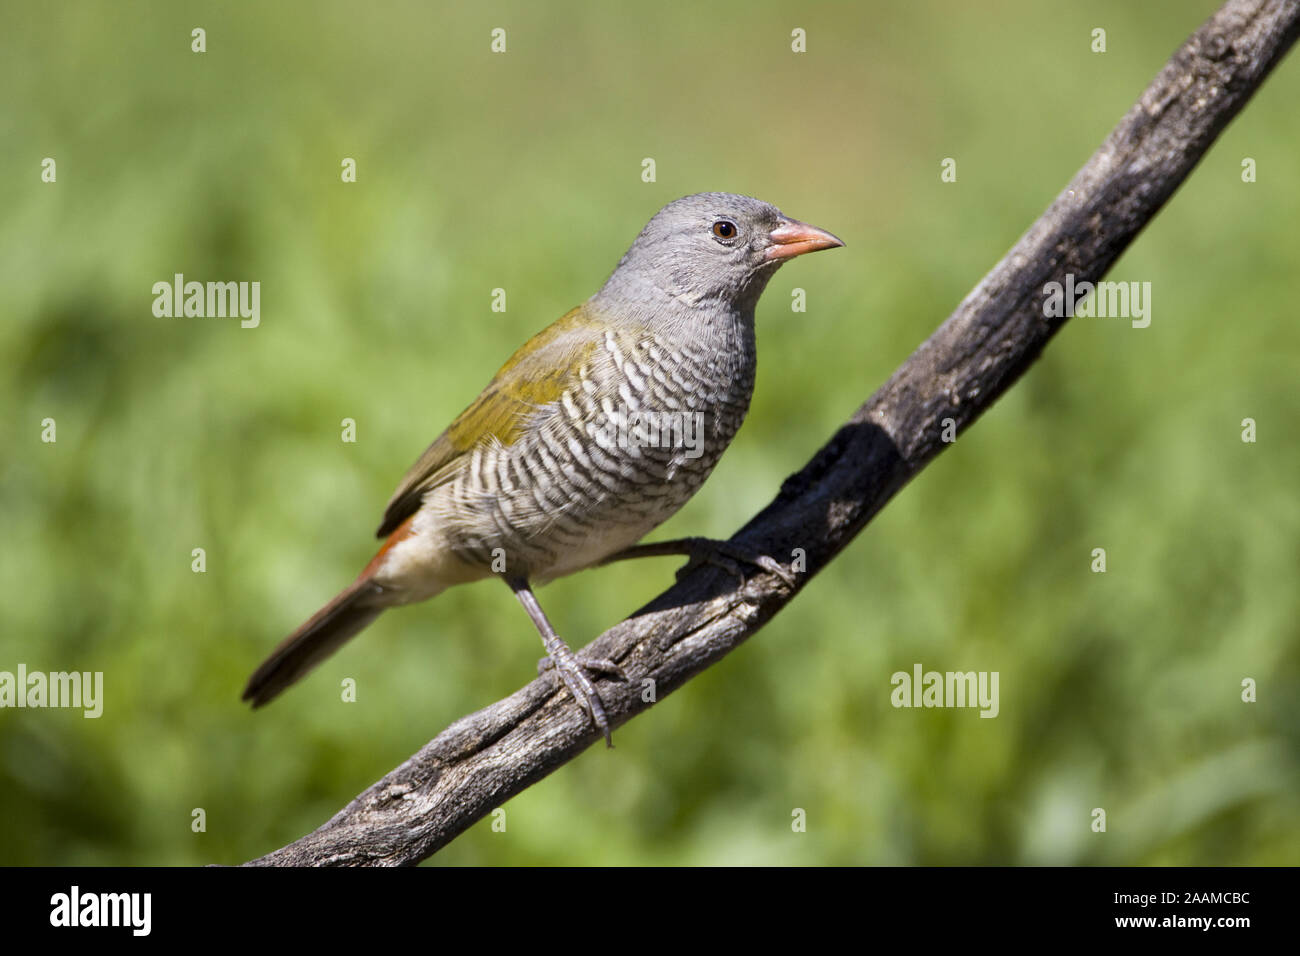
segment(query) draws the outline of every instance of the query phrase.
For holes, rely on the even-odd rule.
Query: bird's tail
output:
[[[385,605],[377,603],[378,589],[368,574],[364,574],[322,608],[279,645],[252,675],[242,695],[242,699],[250,702],[254,708],[264,705],[302,678],[349,639],[366,627],[384,610]]]

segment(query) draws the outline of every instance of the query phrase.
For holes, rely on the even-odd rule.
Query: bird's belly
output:
[[[635,543],[678,511],[698,490],[715,465],[731,435],[724,440],[717,434],[696,455],[690,447],[637,446],[638,438],[599,440],[565,435],[560,429],[526,438],[510,448],[490,447],[471,453],[476,457],[458,478],[434,492],[433,510],[439,517],[440,531],[461,560],[500,573],[518,573],[540,583],[587,567]]]

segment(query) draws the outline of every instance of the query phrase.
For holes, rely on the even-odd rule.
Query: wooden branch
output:
[[[800,588],[847,544],[885,503],[946,446],[941,438],[946,418],[963,432],[1030,366],[1066,319],[1044,317],[1044,284],[1073,274],[1076,282],[1099,280],[1178,187],[1300,33],[1300,0],[1229,0],[1175,54],[1116,128],[1044,214],[939,328],[851,418],[801,471],[786,480],[775,500],[731,539],[789,564],[796,548],[807,555]],[[510,697],[456,722],[313,833],[248,865],[410,865],[428,857],[478,820],[600,739],[590,720],[549,676],[537,679]],[[660,699],[741,644],[786,605],[795,593],[775,575],[761,572],[743,584],[716,568],[701,567],[591,644],[583,654],[620,661],[630,680],[625,684],[603,679],[598,686],[613,727],[652,707],[642,696],[650,679]]]

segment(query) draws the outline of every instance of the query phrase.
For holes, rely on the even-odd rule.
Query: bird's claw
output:
[[[556,672],[571,696],[588,715],[604,737],[608,748],[613,747],[610,727],[600,698],[588,672],[613,676],[620,680],[626,680],[626,676],[621,666],[607,659],[581,660],[569,652],[541,659],[538,664],[539,675],[552,670]]]
[[[627,681],[626,673],[621,665],[609,659],[601,658],[596,659],[578,658],[578,663],[588,671],[593,672],[621,681]],[[537,667],[539,676],[554,668],[554,661],[547,656],[539,659]]]

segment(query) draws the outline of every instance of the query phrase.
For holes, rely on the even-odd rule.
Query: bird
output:
[[[390,608],[427,600],[456,585],[498,576],[509,586],[541,635],[545,653],[539,669],[552,669],[608,745],[612,745],[608,718],[593,680],[624,677],[617,663],[576,657],[549,621],[533,592],[538,585],[596,565],[629,558],[677,553],[724,565],[742,561],[792,579],[779,562],[730,544],[699,537],[637,544],[696,494],[741,426],[750,405],[756,373],[755,307],[777,268],[799,255],[844,245],[834,234],[791,218],[759,198],[706,191],[669,202],[650,219],[597,292],[518,348],[474,401],[434,440],[403,477],[388,502],[376,535],[385,541],[357,578],[278,645],[251,676],[241,697],[257,708],[269,702]]]

